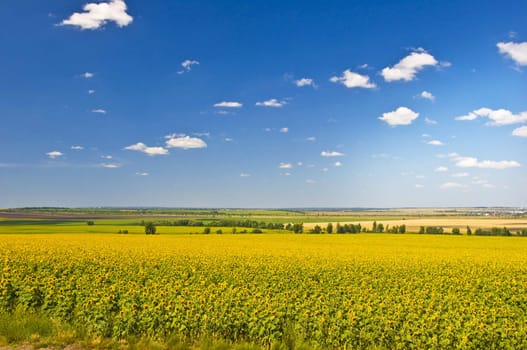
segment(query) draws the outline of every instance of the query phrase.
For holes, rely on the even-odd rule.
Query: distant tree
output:
[[[94,225],[94,221],[87,221],[86,224],[90,226]]]
[[[252,233],[254,233],[259,234],[264,232],[262,230],[258,228],[254,228],[251,232]]]
[[[421,226],[419,232],[419,234],[424,234],[425,232],[425,227],[423,226]]]
[[[384,231],[384,225],[381,223],[380,222],[377,226],[377,231],[375,232],[383,233]]]
[[[302,233],[303,231],[303,224],[299,223],[293,225],[293,232],[296,233]]]
[[[220,229],[218,229],[217,231],[216,229],[216,234],[221,234],[224,232]]]
[[[152,235],[156,233],[156,227],[154,223],[152,222],[147,222],[149,223],[145,223],[145,234],[150,235],[148,234],[152,234]]]
[[[328,223],[326,230],[327,233],[329,234],[333,233],[333,225],[332,223]]]
[[[236,234],[236,227],[233,227],[232,230],[232,234]]]
[[[406,233],[406,225],[402,224],[404,225],[399,226],[399,233],[403,234]]]
[[[467,227],[467,235],[472,235],[472,231],[470,227],[468,225]]]
[[[210,227],[205,227],[203,231],[204,234],[210,234],[211,230]]]
[[[374,221],[372,227],[372,232],[377,232],[377,223],[378,222]]]
[[[322,231],[321,227],[319,225],[315,225],[315,226],[311,231],[311,232],[316,234],[320,234]]]
[[[456,235],[460,235],[460,229],[456,227],[452,229],[452,234]]]

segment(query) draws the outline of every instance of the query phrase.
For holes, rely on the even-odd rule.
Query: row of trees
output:
[[[334,233],[342,234],[347,233],[364,233],[368,232],[372,233],[381,233],[385,232],[390,233],[406,233],[406,225],[400,225],[390,227],[387,224],[386,229],[383,224],[375,221],[372,226],[371,230],[368,230],[368,228],[364,227],[360,224],[346,224],[342,225],[338,223],[334,226],[331,222],[326,226],[325,231],[321,226],[317,225],[312,229],[308,232],[316,234],[325,233],[331,234]]]
[[[249,220],[222,219],[212,220],[205,220],[207,221],[200,220],[182,219],[170,221],[171,220],[164,220],[156,221],[155,224],[161,226],[179,226],[202,227],[206,226],[213,227],[238,227],[249,228],[272,229],[285,229],[289,230],[288,225],[292,226],[294,224],[288,224]],[[142,220],[141,224],[143,227],[146,223]]]
[[[284,229],[290,231],[294,233],[303,233],[303,223],[289,223],[285,225],[279,224],[280,229]],[[150,235],[156,234],[156,224],[152,222],[144,222],[143,220],[143,225],[145,229],[145,234]],[[243,230],[238,232],[236,227],[232,227],[231,233],[235,234],[236,233],[247,233],[247,230]],[[251,233],[263,233],[262,229],[256,227],[251,230]],[[204,234],[211,234],[211,228],[207,226],[203,231]],[[223,233],[222,229],[217,229],[216,232],[218,235]],[[221,227],[229,227],[227,226],[218,226]],[[275,227],[270,229],[276,229]],[[121,230],[119,233],[123,233]],[[264,228],[270,228],[269,227]],[[125,232],[128,233],[128,231]]]

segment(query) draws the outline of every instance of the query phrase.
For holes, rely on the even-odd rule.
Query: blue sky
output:
[[[56,0],[0,3],[0,207],[45,206],[288,207],[527,206],[527,3],[523,1],[346,1],[315,2],[297,1],[98,1]]]

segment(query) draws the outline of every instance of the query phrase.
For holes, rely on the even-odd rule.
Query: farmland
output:
[[[229,347],[242,346],[260,348],[437,348],[527,348],[527,239],[520,237],[482,237],[459,235],[377,234],[369,233],[349,235],[327,234],[322,235],[294,234],[284,230],[264,230],[264,234],[231,234],[228,227],[212,229],[212,234],[204,235],[201,227],[159,226],[159,235],[147,236],[139,223],[144,217],[94,219],[94,225],[87,225],[85,220],[4,218],[0,226],[0,345],[25,342],[56,345],[79,344],[87,348],[123,347],[140,348],[206,347],[203,343]],[[40,317],[51,325],[48,331],[17,338],[3,328],[1,320],[9,317]],[[383,221],[383,216],[360,217],[365,226],[372,220]],[[504,217],[495,219],[521,223],[525,218]],[[389,213],[385,217],[402,219],[399,214]],[[457,226],[463,218],[453,215]],[[226,234],[213,234],[217,229],[222,229]],[[116,233],[126,228],[128,235]],[[200,221],[208,218],[199,213]],[[472,214],[468,220],[479,220]],[[352,217],[344,216],[343,223]]]

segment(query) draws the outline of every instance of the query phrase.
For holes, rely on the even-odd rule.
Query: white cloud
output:
[[[433,171],[438,172],[447,172],[448,170],[448,168],[444,166],[440,166],[438,167]]]
[[[335,157],[344,156],[344,154],[336,151],[322,151],[321,154],[322,157]]]
[[[162,147],[149,147],[143,143],[141,142],[128,146],[123,149],[128,150],[129,150],[141,152],[146,154],[150,156],[165,155],[169,154],[168,150]]]
[[[213,105],[214,107],[227,108],[240,108],[244,105],[242,103],[236,102],[223,101]]]
[[[310,137],[306,138],[307,141],[312,142],[316,142],[317,138],[316,140],[316,137]]]
[[[287,133],[289,132],[289,128],[285,127],[283,128],[282,128],[278,131],[281,133]]]
[[[425,138],[429,138],[432,136],[429,134],[422,134],[421,137]]]
[[[90,72],[86,72],[82,74],[82,78],[83,77],[87,79],[89,79],[92,78],[94,75],[94,73]]]
[[[431,100],[429,101],[433,101],[435,100],[435,96],[431,93],[427,91],[422,91],[420,95],[421,98]]]
[[[504,109],[493,110],[488,108],[481,108],[466,115],[457,117],[454,119],[461,121],[469,121],[477,119],[479,117],[485,117],[491,120],[486,125],[497,126],[508,125],[526,122],[527,120],[527,111],[521,112],[517,114],[513,114],[511,111]]]
[[[284,173],[280,174],[283,176],[291,176],[292,174],[288,172]]]
[[[282,169],[289,169],[293,168],[292,164],[291,163],[283,162],[279,164],[279,168]]]
[[[355,88],[357,87],[370,89],[376,87],[375,83],[370,82],[369,76],[355,73],[348,69],[343,72],[341,77],[334,76],[330,78],[330,81],[334,83],[340,83],[349,88]]]
[[[58,151],[52,151],[45,154],[50,158],[53,159],[60,157],[64,155],[62,152]]]
[[[90,89],[89,91],[88,89],[88,94],[90,94],[90,95],[95,93],[96,91],[92,89]]]
[[[416,175],[415,178],[418,179],[424,179],[427,177],[423,175]]]
[[[106,24],[107,22],[112,21],[116,23],[120,28],[128,25],[133,21],[133,17],[126,13],[127,6],[124,0],[111,0],[110,2],[94,3],[89,3],[83,6],[84,13],[74,13],[67,19],[62,21],[59,25],[70,25],[79,27],[82,29],[89,29],[94,30]]]
[[[251,175],[247,173],[242,173],[241,172],[240,177],[250,177]]]
[[[457,178],[464,177],[468,177],[470,174],[466,172],[461,172],[463,173],[455,173],[450,176]]]
[[[277,108],[282,107],[288,103],[285,101],[277,101],[279,100],[272,98],[274,99],[271,99],[266,101],[258,102],[255,104],[256,106],[271,107]]]
[[[500,53],[504,54],[512,59],[517,65],[523,66],[527,65],[527,42],[518,43],[510,42],[504,43],[506,42],[500,42],[496,44]]]
[[[224,139],[225,142],[230,142],[234,141],[234,139],[229,137],[227,137],[225,138]]]
[[[109,159],[107,160],[112,159],[113,159],[113,156],[109,155],[102,155],[101,158],[104,159]]]
[[[166,137],[167,141],[166,142],[166,148],[180,148],[185,150],[190,149],[195,149],[206,148],[207,146],[206,142],[199,138],[192,137],[184,135],[177,135],[173,134]]]
[[[441,146],[445,145],[444,144],[444,143],[438,140],[434,140],[427,142],[428,145]]]
[[[300,87],[309,86],[316,87],[314,80],[310,78],[302,78],[295,81],[294,82],[296,86]]]
[[[73,145],[75,146],[71,146],[70,149],[73,150],[83,150],[84,148],[83,146],[77,145]]]
[[[398,107],[395,111],[384,113],[379,119],[387,123],[392,126],[406,125],[410,125],[413,121],[419,117],[419,113],[415,112],[410,109],[406,107]]]
[[[527,137],[527,126],[524,126],[517,128],[513,130],[512,135],[514,136],[523,137]]]
[[[306,182],[308,184],[314,184],[317,182],[315,180],[311,179],[307,179]]]
[[[102,114],[106,114],[107,112],[106,110],[102,109],[93,109],[92,112],[95,113]]]
[[[414,52],[400,60],[397,64],[392,67],[385,67],[381,72],[386,82],[401,80],[408,81],[414,80],[417,73],[427,66],[437,66],[439,63],[434,57],[423,50],[418,50],[418,52]]]
[[[147,172],[137,172],[136,175],[139,176],[149,176],[149,173]]]
[[[415,184],[415,188],[420,189],[424,188],[425,186],[421,184]]]
[[[327,172],[330,170],[327,168],[322,168],[321,171],[323,172]]]
[[[191,71],[193,65],[199,65],[200,63],[199,61],[195,60],[189,60],[187,59],[181,63],[181,66],[187,71]]]
[[[457,167],[466,168],[474,168],[493,169],[497,169],[501,170],[503,169],[520,167],[522,165],[516,161],[510,160],[495,161],[483,160],[481,161],[474,157],[464,157],[459,155],[455,153],[452,153],[448,156],[455,161]]]
[[[425,121],[426,123],[430,125],[437,125],[438,123],[438,122],[434,120],[427,117],[426,116]]]
[[[120,168],[121,166],[120,164],[112,163],[101,163],[100,166],[104,168],[113,169]]]
[[[334,166],[337,167],[342,167],[343,165],[343,163],[339,161],[338,161],[334,163]]]
[[[447,183],[443,183],[440,187],[442,189],[455,189],[467,187],[463,185],[455,182],[445,182]]]

